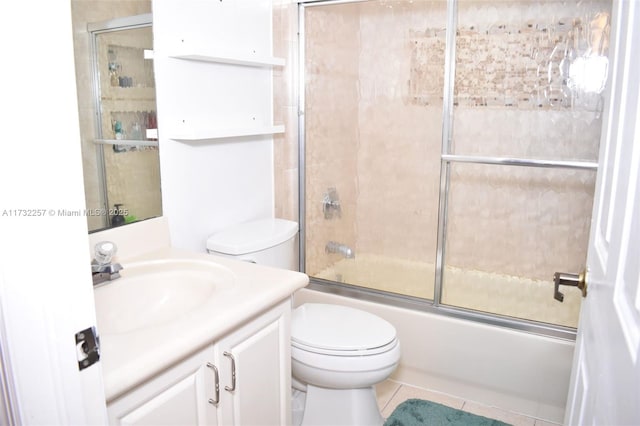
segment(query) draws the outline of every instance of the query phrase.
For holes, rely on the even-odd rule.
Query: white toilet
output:
[[[325,304],[307,303],[295,308],[292,321],[292,360],[293,388],[307,394],[295,394],[294,400],[304,398],[304,412],[301,419],[293,419],[303,425],[382,425],[384,421],[378,409],[374,385],[387,379],[395,369],[400,359],[400,347],[394,327],[383,319],[364,311],[344,306]]]
[[[207,241],[207,251],[211,254],[222,256],[259,264],[297,271],[299,267],[298,262],[298,223],[281,219],[261,219],[232,226],[209,237]]]
[[[394,326],[381,318],[364,311],[344,306],[327,304],[308,303],[295,308],[292,319],[291,342],[293,398],[293,425],[382,425],[384,421],[378,409],[374,386],[388,378],[395,369],[400,359],[400,347]],[[209,253],[276,267],[298,270],[297,241],[298,223],[279,219],[266,219],[238,225],[211,236],[206,243]]]

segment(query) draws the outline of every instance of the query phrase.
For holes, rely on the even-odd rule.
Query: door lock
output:
[[[554,298],[562,303],[564,299],[564,294],[559,291],[559,286],[562,285],[574,286],[579,288],[582,292],[582,297],[586,297],[587,293],[587,284],[585,278],[586,272],[584,271],[579,274],[566,273],[562,272],[556,272],[554,275]]]

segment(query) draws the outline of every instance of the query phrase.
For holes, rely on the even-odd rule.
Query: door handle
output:
[[[216,405],[218,404],[220,400],[219,381],[219,375],[217,367],[213,364],[209,362],[207,362],[206,366],[211,369],[213,370],[214,376],[214,392],[215,398],[211,398],[207,401],[211,404]]]
[[[562,303],[564,299],[564,294],[559,291],[559,286],[562,285],[574,286],[579,288],[582,292],[582,297],[586,297],[587,293],[587,284],[585,278],[586,272],[584,271],[579,274],[566,273],[562,272],[556,272],[554,275],[554,298]]]
[[[235,359],[232,354],[226,351],[222,354],[231,360],[231,364],[232,382],[231,387],[227,386],[225,386],[225,390],[231,392],[235,391],[236,387],[236,368]]]

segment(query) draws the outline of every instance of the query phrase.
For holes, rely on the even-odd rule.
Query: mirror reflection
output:
[[[150,13],[113,17],[114,2],[102,2],[112,4],[101,15],[99,8],[87,7],[87,2],[96,5],[100,2],[72,1],[79,106],[87,219],[89,232],[162,215],[153,56],[152,18]],[[130,2],[132,12],[149,12],[149,2]]]

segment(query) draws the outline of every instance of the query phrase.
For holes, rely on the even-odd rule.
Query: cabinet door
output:
[[[166,371],[148,382],[109,404],[108,409],[109,424],[116,425],[181,425],[217,425],[218,408],[209,402],[209,398],[214,398],[214,374],[212,369],[206,365],[213,359],[213,348],[209,347]]]
[[[216,352],[219,362],[221,382],[221,404],[223,408],[222,421],[224,425],[290,425],[291,372],[290,361],[290,332],[289,327],[291,306],[288,300],[223,339],[216,346]],[[235,389],[233,385],[232,369],[235,364]]]

